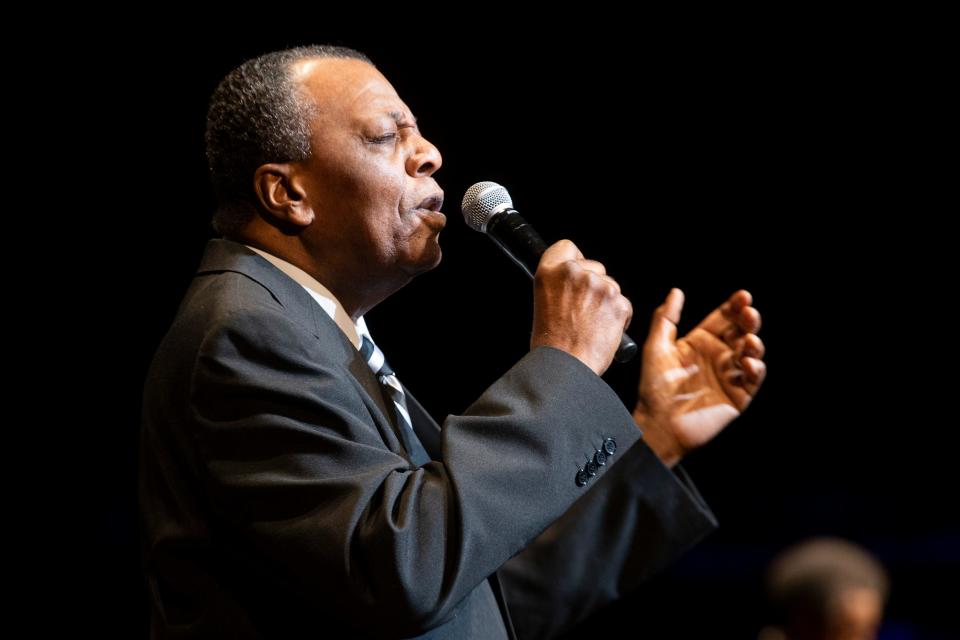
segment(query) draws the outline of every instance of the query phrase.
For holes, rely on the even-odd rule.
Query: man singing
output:
[[[207,152],[218,203],[213,225],[222,237],[211,240],[170,329],[156,352],[144,389],[140,482],[143,558],[151,602],[151,630],[156,638],[417,637],[469,639],[550,638],[625,593],[715,528],[713,516],[678,463],[691,450],[710,440],[747,407],[765,377],[759,315],[747,291],[736,292],[681,340],[675,336],[684,296],[675,288],[655,313],[643,351],[638,404],[631,413],[603,380],[633,309],[605,268],[564,239],[548,248],[536,271],[531,349],[462,413],[436,424],[394,373],[365,325],[363,314],[440,261],[443,193],[433,178],[443,159],[393,88],[363,54],[340,47],[314,46],[266,54],[233,70],[216,89],[208,111]],[[445,357],[443,351],[425,349],[423,359]],[[439,309],[412,309],[427,318]]]

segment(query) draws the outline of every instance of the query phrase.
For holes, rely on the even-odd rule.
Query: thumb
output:
[[[662,346],[671,345],[675,342],[677,333],[677,325],[680,319],[681,312],[684,302],[684,293],[678,288],[672,288],[664,302],[654,310],[647,342],[648,345],[655,345]]]
[[[573,242],[568,239],[563,239],[558,241],[546,249],[542,255],[539,264],[551,266],[570,260],[582,260],[584,256]]]

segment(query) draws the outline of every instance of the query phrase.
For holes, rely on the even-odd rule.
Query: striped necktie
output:
[[[368,336],[361,335],[362,342],[360,352],[373,373],[379,380],[392,404],[396,425],[402,442],[410,456],[412,462],[419,467],[431,460],[414,432],[409,414],[403,389],[392,369],[388,365],[382,352],[376,346]]]

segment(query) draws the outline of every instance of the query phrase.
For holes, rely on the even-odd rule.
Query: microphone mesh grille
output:
[[[494,182],[484,181],[472,185],[465,193],[461,207],[464,218],[469,227],[481,232],[485,232],[487,223],[492,215],[506,207],[513,207],[512,200],[507,190],[502,186]]]

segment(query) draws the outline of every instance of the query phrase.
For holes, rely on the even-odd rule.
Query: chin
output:
[[[409,276],[416,276],[431,270],[438,266],[442,258],[442,251],[438,243],[433,242],[423,250],[416,260],[408,263],[404,270]]]

